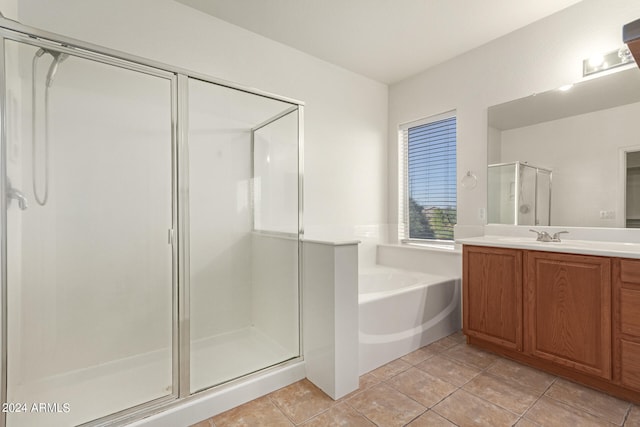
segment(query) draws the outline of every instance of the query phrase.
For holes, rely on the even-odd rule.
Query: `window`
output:
[[[455,111],[445,114],[402,125],[399,131],[401,153],[400,158],[400,216],[399,237],[403,240],[453,241],[453,227],[456,223],[457,217],[456,188],[456,120]]]

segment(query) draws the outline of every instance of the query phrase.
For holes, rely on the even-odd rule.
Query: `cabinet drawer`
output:
[[[628,260],[621,260],[620,264],[621,270],[621,278],[622,282],[630,283],[635,284],[640,284],[640,261]]]
[[[621,340],[621,381],[624,386],[640,390],[640,343],[625,340]]]
[[[622,333],[640,337],[640,291],[622,288],[620,291],[620,311],[621,331]]]

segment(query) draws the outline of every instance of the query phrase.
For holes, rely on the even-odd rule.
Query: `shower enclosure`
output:
[[[533,166],[522,162],[517,162],[488,165],[488,210],[487,214],[488,222],[496,224],[529,225],[550,225],[552,170]]]
[[[3,409],[0,425],[12,426],[100,424],[121,423],[175,401],[300,357],[299,286],[300,268],[302,145],[302,103],[251,90],[186,71],[57,36],[0,19],[2,123],[1,169],[2,285],[1,291],[2,373],[0,384]]]

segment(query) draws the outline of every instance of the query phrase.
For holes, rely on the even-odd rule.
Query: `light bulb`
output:
[[[601,66],[604,62],[604,56],[600,54],[594,54],[596,55],[592,55],[589,59],[589,65],[593,67],[597,67]]]

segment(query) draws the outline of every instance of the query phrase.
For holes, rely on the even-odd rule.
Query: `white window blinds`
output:
[[[456,190],[456,118],[453,112],[400,126],[399,133],[401,149],[400,162],[401,179],[400,190],[400,218],[399,235],[401,239],[453,240],[453,230],[457,217]]]

